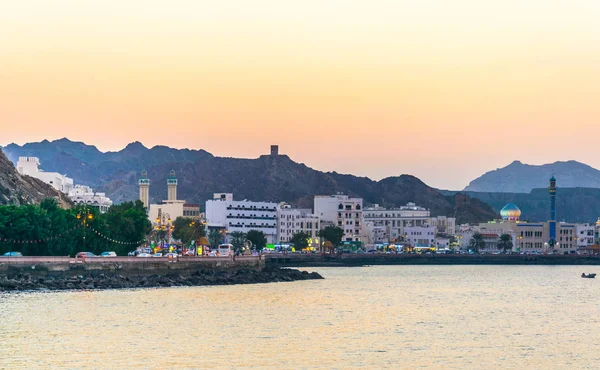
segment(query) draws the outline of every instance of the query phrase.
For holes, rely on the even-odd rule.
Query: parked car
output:
[[[176,253],[171,252],[173,253],[168,253],[164,256],[167,257],[172,258],[176,258],[180,256]]]
[[[7,252],[2,256],[9,257],[22,257],[22,253],[20,252]]]
[[[161,253],[156,253],[151,256],[155,257],[161,257],[164,255]]]
[[[108,252],[102,252],[100,256],[101,257],[117,257],[117,256],[116,252],[110,251]]]
[[[91,258],[98,257],[98,256],[91,252],[80,252],[75,255],[76,258]]]
[[[141,253],[136,256],[138,257],[152,257],[152,255],[148,253]]]

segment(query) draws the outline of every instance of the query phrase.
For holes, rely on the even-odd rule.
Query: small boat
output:
[[[582,273],[581,277],[584,278],[595,278],[596,274],[595,273],[587,274],[587,275],[584,273]]]

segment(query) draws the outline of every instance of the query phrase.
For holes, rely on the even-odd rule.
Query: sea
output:
[[[137,290],[80,291],[0,294],[0,369],[401,369],[600,369],[600,279],[581,279],[581,273],[600,272],[596,266],[374,266],[370,267],[302,268],[320,273],[326,279],[318,280],[252,285],[165,288]]]

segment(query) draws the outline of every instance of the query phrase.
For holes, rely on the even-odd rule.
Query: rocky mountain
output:
[[[474,180],[463,190],[467,191],[490,192],[528,193],[533,189],[547,187],[549,178],[554,175],[559,181],[558,186],[564,188],[573,188],[577,187],[590,188],[600,188],[600,171],[585,164],[575,161],[558,162],[542,165],[532,165],[524,164],[519,161],[515,161],[507,166],[491,171]]]
[[[203,150],[181,150],[160,146],[148,148],[137,142],[130,144],[121,151],[103,153],[93,146],[62,139],[52,142],[46,141],[21,145],[11,144],[4,148],[10,159],[16,162],[19,156],[35,156],[40,158],[41,166],[45,171],[54,171],[66,174],[74,179],[76,183],[88,185],[105,192],[116,202],[135,199],[139,196],[138,181],[141,170],[147,170],[150,181],[150,195],[153,202],[158,202],[166,198],[167,178],[170,170],[175,170],[178,178],[178,198],[203,205],[216,192],[233,192],[235,199],[242,199],[290,202],[299,206],[312,207],[313,196],[317,194],[333,194],[340,192],[353,196],[362,197],[366,203],[375,203],[390,207],[404,205],[409,202],[414,202],[431,210],[434,215],[458,216],[458,222],[471,221],[486,221],[497,216],[489,206],[477,200],[461,195],[445,196],[413,176],[405,175],[374,181],[365,177],[318,171],[296,162],[285,155],[264,155],[256,159],[245,159],[216,157]]]
[[[0,149],[0,205],[13,204],[19,205],[22,204],[31,204],[38,203],[44,199],[49,197],[57,199],[62,207],[68,207],[72,205],[68,198],[50,186],[36,179],[26,176],[21,176],[16,170],[13,165],[8,159],[4,153]]]

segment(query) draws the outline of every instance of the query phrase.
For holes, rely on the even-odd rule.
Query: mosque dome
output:
[[[521,215],[521,211],[517,206],[512,203],[508,203],[500,212],[501,217],[505,221],[517,221],[519,220]]]

